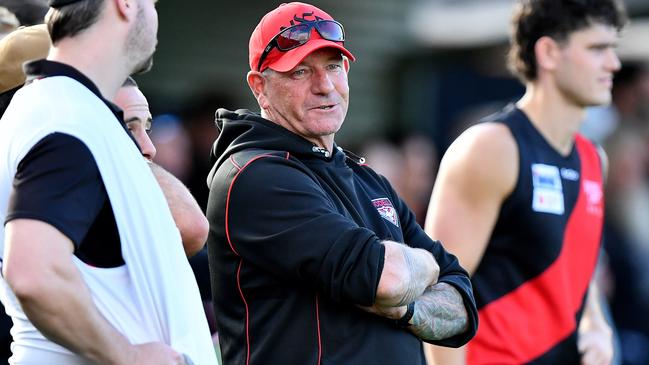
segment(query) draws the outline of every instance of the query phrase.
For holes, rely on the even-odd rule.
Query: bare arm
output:
[[[182,360],[176,352],[162,343],[151,343],[134,346],[103,317],[96,307],[88,289],[72,260],[73,245],[70,240],[51,225],[36,220],[16,219],[7,223],[5,234],[5,247],[3,267],[3,274],[7,282],[16,295],[25,313],[33,324],[49,339],[97,363],[106,364],[182,364]]]
[[[612,331],[605,318],[602,312],[599,300],[599,291],[597,285],[593,279],[590,284],[589,292],[586,301],[583,315],[578,327],[578,347],[579,351],[582,355],[582,364],[587,365],[608,365],[612,363],[613,355],[613,350]]]
[[[384,267],[379,284],[379,289],[375,306],[362,308],[380,316],[392,319],[399,319],[404,315],[407,309],[407,304],[414,302],[414,314],[410,321],[410,329],[415,335],[424,340],[439,340],[448,338],[463,332],[467,329],[468,317],[462,296],[454,287],[446,283],[438,283],[439,267],[433,256],[428,251],[412,248],[405,245],[389,241],[385,241],[386,250]]]
[[[518,153],[516,144],[505,125],[491,123],[485,123],[473,127],[462,134],[452,145],[446,153],[442,161],[428,211],[425,230],[434,239],[441,240],[448,251],[456,255],[462,266],[471,274],[475,271],[481,260],[503,201],[514,188],[518,172]],[[441,364],[464,364],[464,348],[452,349],[427,345],[426,351],[434,353],[435,361]]]
[[[463,332],[467,329],[468,317],[463,299],[457,290],[453,286],[442,282],[427,288],[423,295],[418,298],[415,302],[415,308],[413,316],[409,323],[411,324],[410,331],[418,337],[424,340],[440,340],[452,337]]]
[[[207,238],[209,227],[208,221],[202,211],[198,204],[187,188],[174,176],[155,163],[150,163],[151,169],[164,194],[172,214],[174,220],[180,232],[184,248],[187,256],[190,257],[194,255],[203,248]]]
[[[468,328],[468,316],[463,299],[457,290],[449,284],[441,282],[428,287],[414,302],[414,314],[410,320],[408,329],[420,339],[428,341],[434,341],[446,339],[462,333]],[[370,312],[386,318],[397,320],[405,315],[407,309],[407,305],[392,307],[375,305],[368,308],[362,308]]]
[[[432,254],[422,249],[412,248],[402,244],[391,241],[382,241],[385,248],[385,254],[383,271],[379,280],[375,305],[379,307],[395,307],[404,306],[413,301],[421,295],[428,286],[434,285],[437,281],[439,273],[439,267]]]

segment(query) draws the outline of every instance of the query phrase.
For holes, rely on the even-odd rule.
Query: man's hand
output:
[[[612,333],[610,328],[606,325],[594,326],[581,332],[578,339],[578,349],[582,356],[581,365],[609,365],[612,363],[613,355]]]
[[[612,331],[603,314],[600,305],[600,299],[598,287],[594,280],[591,282],[582,318],[579,324],[578,333],[578,349],[582,357],[582,365],[609,365],[612,363],[613,353]]]

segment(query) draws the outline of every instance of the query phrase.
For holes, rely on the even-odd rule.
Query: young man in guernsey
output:
[[[520,0],[516,6],[513,18],[512,46],[509,56],[510,67],[526,85],[526,93],[519,101],[464,132],[450,147],[443,158],[432,195],[425,227],[430,236],[441,240],[471,274],[479,315],[480,325],[476,337],[466,346],[458,350],[433,348],[436,364],[564,364],[609,365],[612,358],[611,331],[599,308],[597,290],[593,277],[600,250],[603,218],[603,183],[606,173],[605,157],[601,150],[578,133],[587,107],[610,103],[613,75],[621,67],[615,49],[620,31],[626,21],[624,13],[615,0]]]

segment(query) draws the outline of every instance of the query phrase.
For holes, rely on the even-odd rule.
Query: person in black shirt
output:
[[[210,187],[207,212],[210,227],[208,247],[217,323],[224,364],[376,364],[425,364],[422,341],[448,346],[461,346],[471,338],[477,329],[476,311],[468,275],[442,245],[428,237],[386,179],[375,173],[365,162],[335,145],[334,136],[345,119],[349,97],[347,74],[353,55],[345,48],[343,26],[314,5],[296,2],[282,5],[264,16],[250,37],[248,84],[261,108],[261,115],[244,110],[233,112],[219,108],[216,120],[221,132],[212,152],[213,168],[208,179]]]

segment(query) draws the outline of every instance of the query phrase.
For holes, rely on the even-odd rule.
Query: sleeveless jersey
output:
[[[597,147],[580,135],[576,136],[574,147],[568,156],[563,156],[550,146],[522,111],[510,105],[498,114],[488,117],[486,121],[504,123],[510,130],[517,144],[519,153],[519,176],[513,192],[503,203],[483,257],[472,279],[479,315],[480,324],[476,337],[468,344],[467,364],[580,364],[580,357],[577,348],[577,330],[591,278],[594,272],[600,248],[604,206],[601,163]]]

